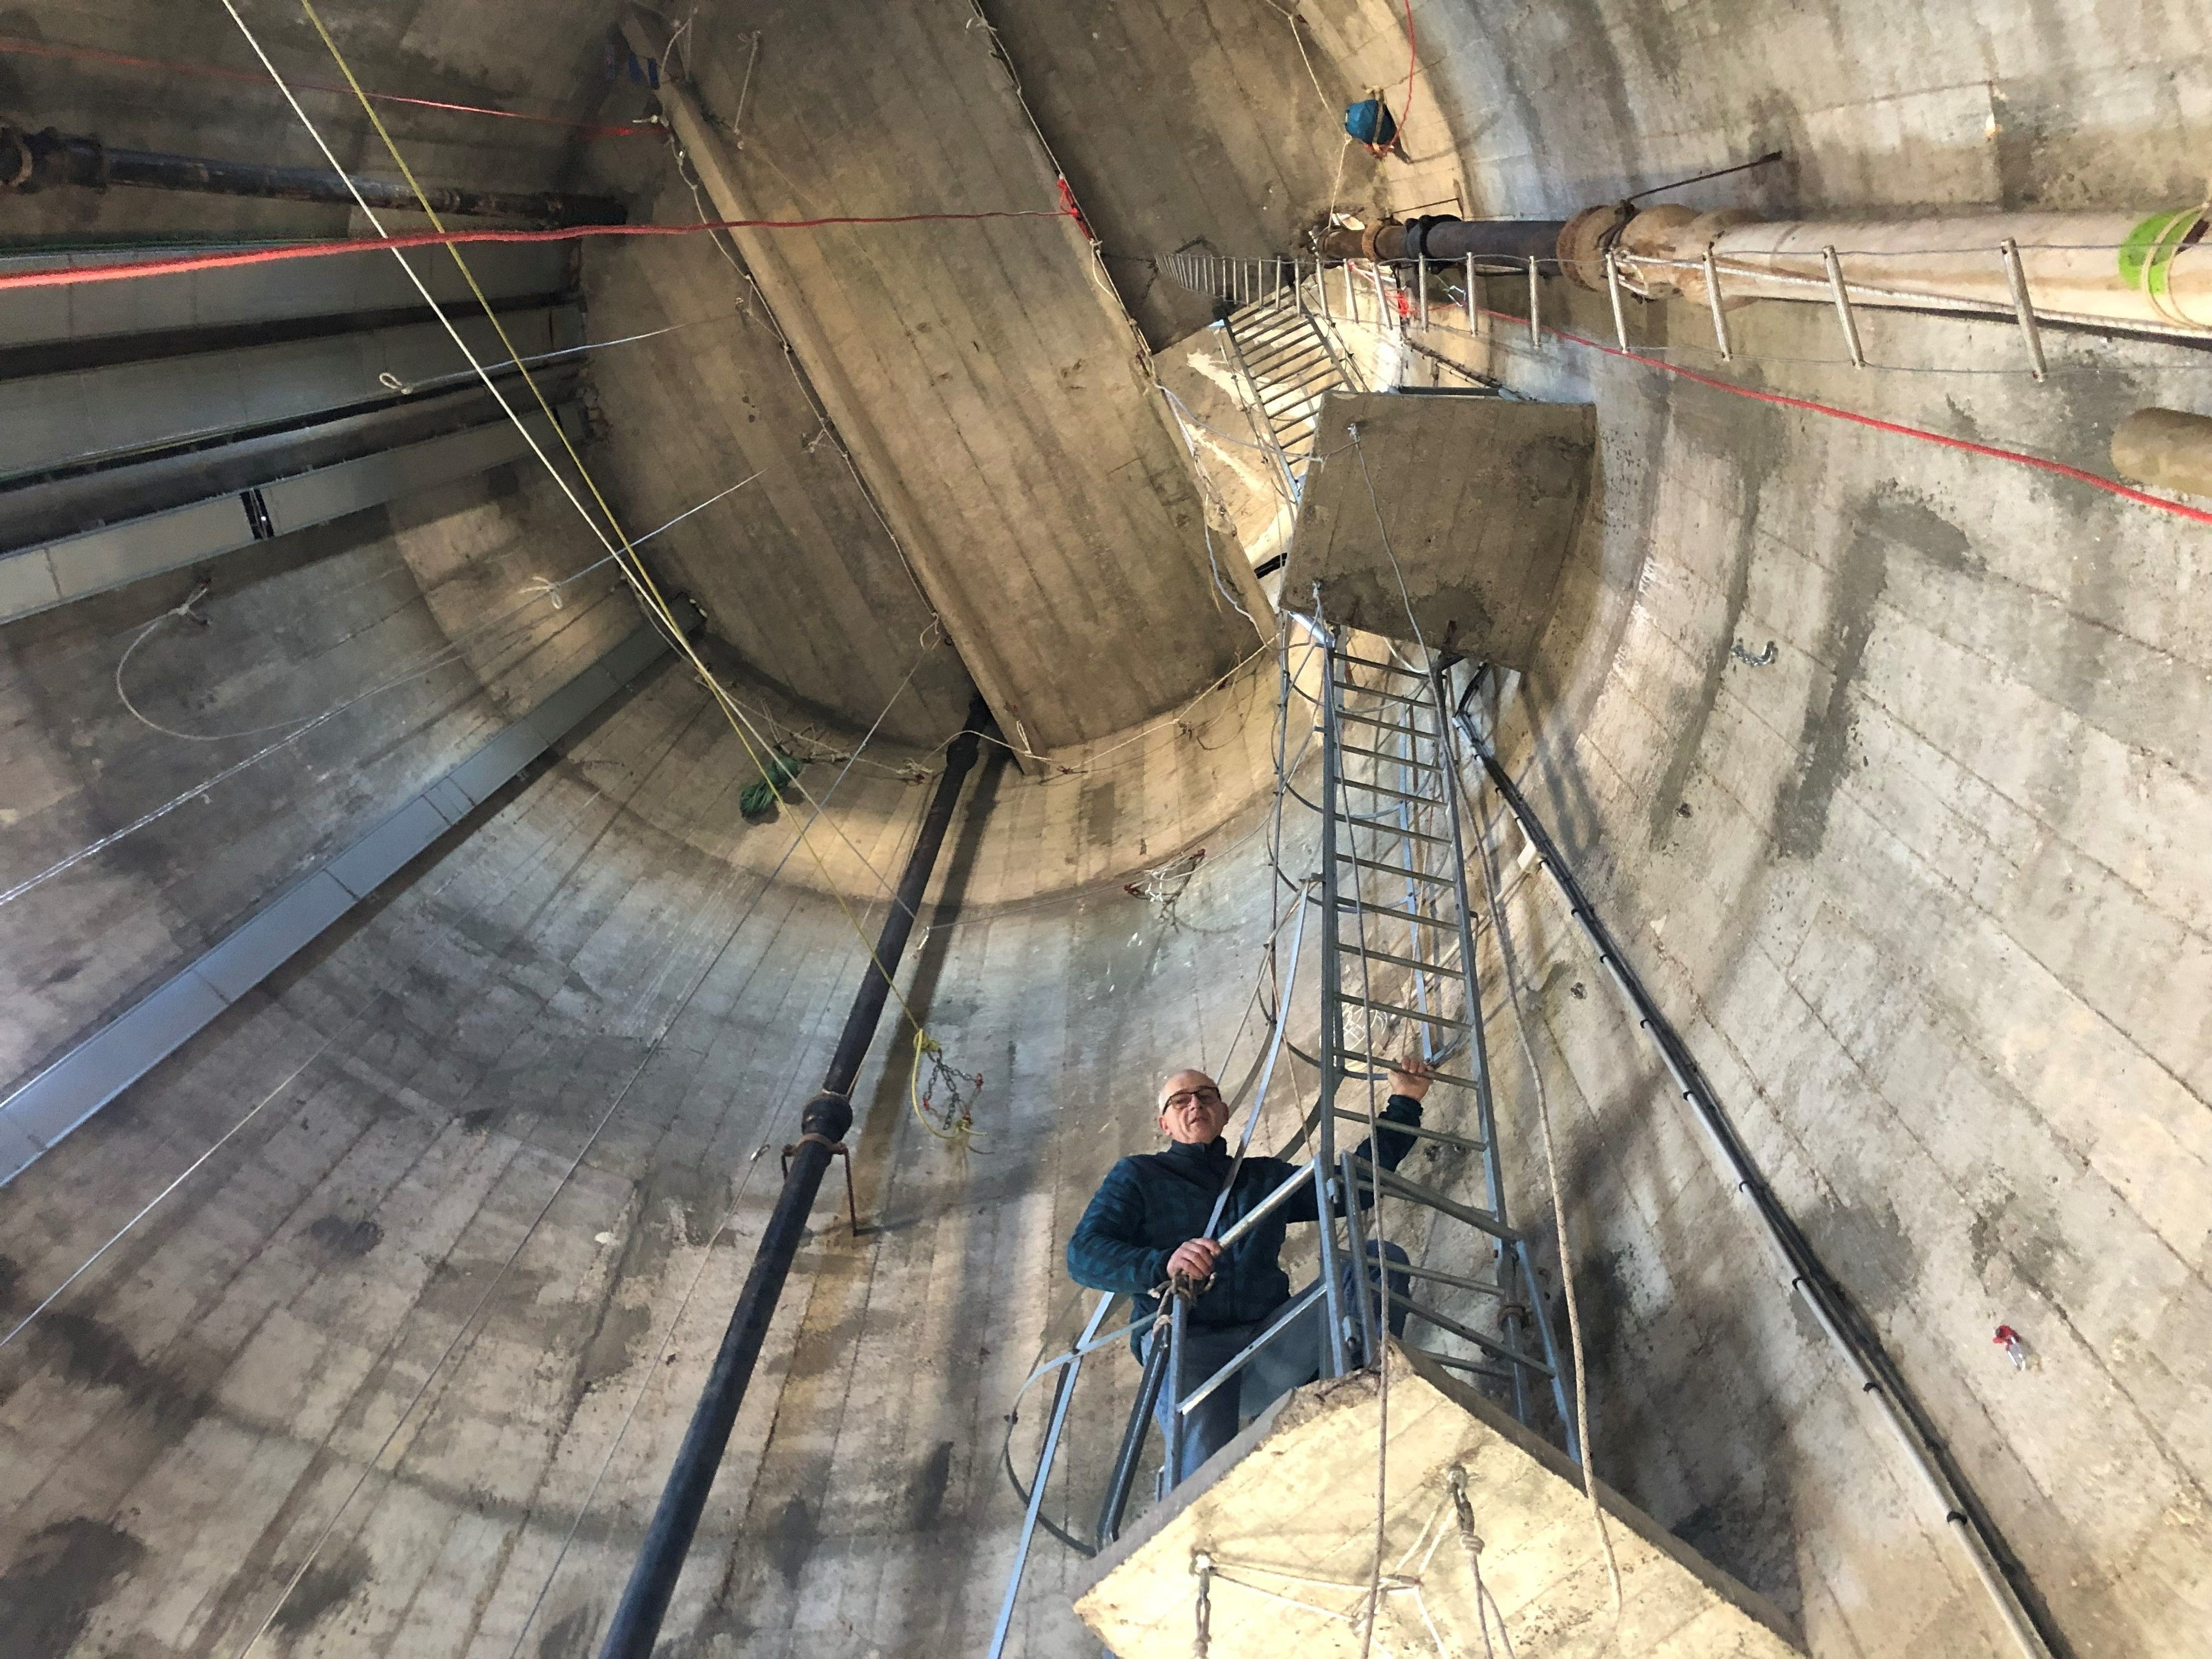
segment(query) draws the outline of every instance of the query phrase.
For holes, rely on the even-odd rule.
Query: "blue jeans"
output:
[[[1246,1419],[1255,1417],[1291,1389],[1316,1380],[1320,1373],[1327,1308],[1326,1298],[1318,1298],[1245,1361],[1239,1376],[1224,1382],[1184,1416],[1182,1457],[1173,1483],[1178,1484],[1235,1437]],[[1202,1384],[1258,1336],[1274,1316],[1267,1320],[1226,1327],[1187,1326],[1182,1359],[1182,1387],[1187,1394]],[[1384,1275],[1376,1261],[1378,1241],[1369,1240],[1365,1272],[1371,1322]],[[1164,1437],[1167,1437],[1173,1406],[1164,1381],[1154,1413]],[[1347,1260],[1340,1266],[1344,1304],[1348,1312],[1354,1310],[1354,1264]],[[1395,1302],[1388,1309],[1387,1328],[1392,1337],[1402,1336],[1407,1310]],[[1391,1263],[1408,1263],[1407,1252],[1393,1242],[1379,1241],[1380,1255]],[[1389,1273],[1389,1291],[1400,1297],[1410,1293],[1410,1276],[1401,1273]]]

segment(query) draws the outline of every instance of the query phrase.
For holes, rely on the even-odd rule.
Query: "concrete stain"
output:
[[[366,1255],[383,1240],[383,1228],[372,1219],[349,1219],[337,1214],[328,1214],[316,1219],[307,1230],[307,1235],[319,1244],[337,1255],[355,1259]]]
[[[373,1564],[366,1552],[356,1545],[332,1556],[316,1559],[276,1611],[272,1621],[275,1628],[292,1633],[307,1630],[349,1601],[369,1582]]]
[[[925,1531],[936,1522],[948,1490],[955,1443],[949,1440],[938,1443],[927,1460],[910,1479],[908,1493],[908,1524],[912,1530]]]
[[[538,1647],[538,1659],[589,1659],[597,1619],[597,1608],[590,1604],[575,1608],[545,1626]]]
[[[1780,858],[1808,860],[1817,856],[1823,844],[1834,795],[1849,769],[1856,682],[1875,623],[1875,608],[1887,586],[1888,538],[1875,501],[1863,504],[1829,588],[1827,616],[1815,653],[1832,665],[1826,696],[1815,696],[1806,710],[1799,736],[1800,772],[1778,799],[1773,841]]]
[[[85,1632],[92,1614],[119,1580],[134,1569],[146,1554],[140,1540],[109,1524],[88,1517],[79,1517],[47,1526],[33,1536],[0,1574],[0,1654],[41,1659],[69,1651]]]
[[[803,1498],[795,1495],[787,1501],[779,1516],[771,1547],[772,1563],[787,1584],[795,1587],[803,1570],[822,1537],[812,1511]]]
[[[120,1392],[134,1409],[145,1413],[167,1436],[178,1437],[211,1407],[204,1390],[142,1359],[124,1339],[88,1315],[54,1311],[43,1316],[31,1328],[34,1339],[58,1350],[58,1367],[66,1383],[85,1389],[111,1389]]]
[[[1883,1314],[1898,1306],[1921,1275],[1923,1260],[1893,1207],[1886,1202],[1877,1206],[1855,1206],[1831,1211],[1816,1224],[1820,1252],[1840,1282],[1847,1287],[1854,1300],[1869,1314]]]
[[[1674,732],[1668,764],[1648,807],[1648,841],[1654,848],[1663,848],[1671,838],[1682,792],[1694,767],[1730,660],[1729,652],[1747,603],[1759,508],[1766,485],[1786,460],[1781,441],[1770,423],[1748,422],[1723,433],[1738,470],[1739,503],[1735,522],[1735,542],[1727,572],[1722,617],[1698,684],[1686,696],[1677,694],[1670,708]]]

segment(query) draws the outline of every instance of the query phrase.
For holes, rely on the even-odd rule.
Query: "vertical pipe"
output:
[[[1474,255],[1471,252],[1465,259],[1466,299],[1466,308],[1468,329],[1471,334],[1478,332],[1478,291]]]
[[[1334,1158],[1334,1113],[1344,1048],[1338,836],[1341,765],[1336,642],[1315,622],[1313,628],[1317,641],[1325,647],[1321,676],[1322,744],[1321,883],[1324,928],[1320,959],[1322,975],[1316,1158],[1314,1163],[1319,1231],[1320,1266],[1328,1328],[1322,1352],[1322,1376],[1334,1377],[1345,1372],[1345,1326],[1329,1196]]]
[[[1540,352],[1542,345],[1540,316],[1540,294],[1537,258],[1532,255],[1528,261],[1528,330],[1532,347]]]
[[[1346,315],[1351,322],[1357,323],[1359,319],[1356,293],[1350,261],[1346,261],[1341,267],[1344,280]]]
[[[1188,1302],[1172,1282],[1168,1293],[1170,1315],[1168,1362],[1164,1385],[1170,1404],[1165,1431],[1165,1465],[1169,1490],[1180,1484],[1186,1431],[1185,1416],[1181,1408],[1184,1390]]]
[[[2017,240],[2008,237],[2000,244],[2000,255],[2003,262],[2014,313],[2026,344],[2031,363],[2033,380],[2040,384],[2046,379],[2046,366],[2037,320]]]
[[[804,1109],[800,1140],[653,1519],[600,1649],[601,1659],[649,1659],[799,1245],[832,1150],[853,1122],[849,1093],[874,1036],[890,988],[889,973],[901,959],[989,713],[979,696],[971,706],[967,723],[947,750],[945,768],[819,1091]]]
[[[1621,284],[1617,258],[1613,249],[1609,247],[1605,252],[1604,268],[1613,319],[1619,346],[1624,351],[1630,349],[1626,327]]]
[[[1823,247],[1823,259],[1838,319],[1852,366],[1856,368],[1865,368],[1866,362],[1853,308],[1844,277],[1837,249],[1831,244]]]
[[[1428,306],[1428,262],[1425,253],[1416,258],[1417,302],[1419,310],[1419,322],[1425,330],[1429,324]]]
[[[1709,307],[1721,359],[1724,362],[1732,360],[1732,351],[1719,284],[1719,279],[1715,252],[1709,244],[1702,258]]]

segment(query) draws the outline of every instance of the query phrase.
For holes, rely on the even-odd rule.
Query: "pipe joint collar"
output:
[[[802,1110],[801,1125],[802,1133],[824,1136],[830,1141],[841,1141],[854,1122],[853,1105],[847,1096],[824,1091],[811,1098]]]

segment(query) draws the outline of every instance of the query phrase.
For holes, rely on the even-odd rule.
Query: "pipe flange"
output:
[[[1570,280],[1592,292],[1605,292],[1604,266],[1605,256],[1634,215],[1634,209],[1623,201],[1588,207],[1571,217],[1561,229],[1555,250],[1560,267]]]
[[[1377,240],[1382,230],[1395,222],[1386,220],[1367,225],[1360,231],[1360,257],[1370,262],[1377,259]]]

